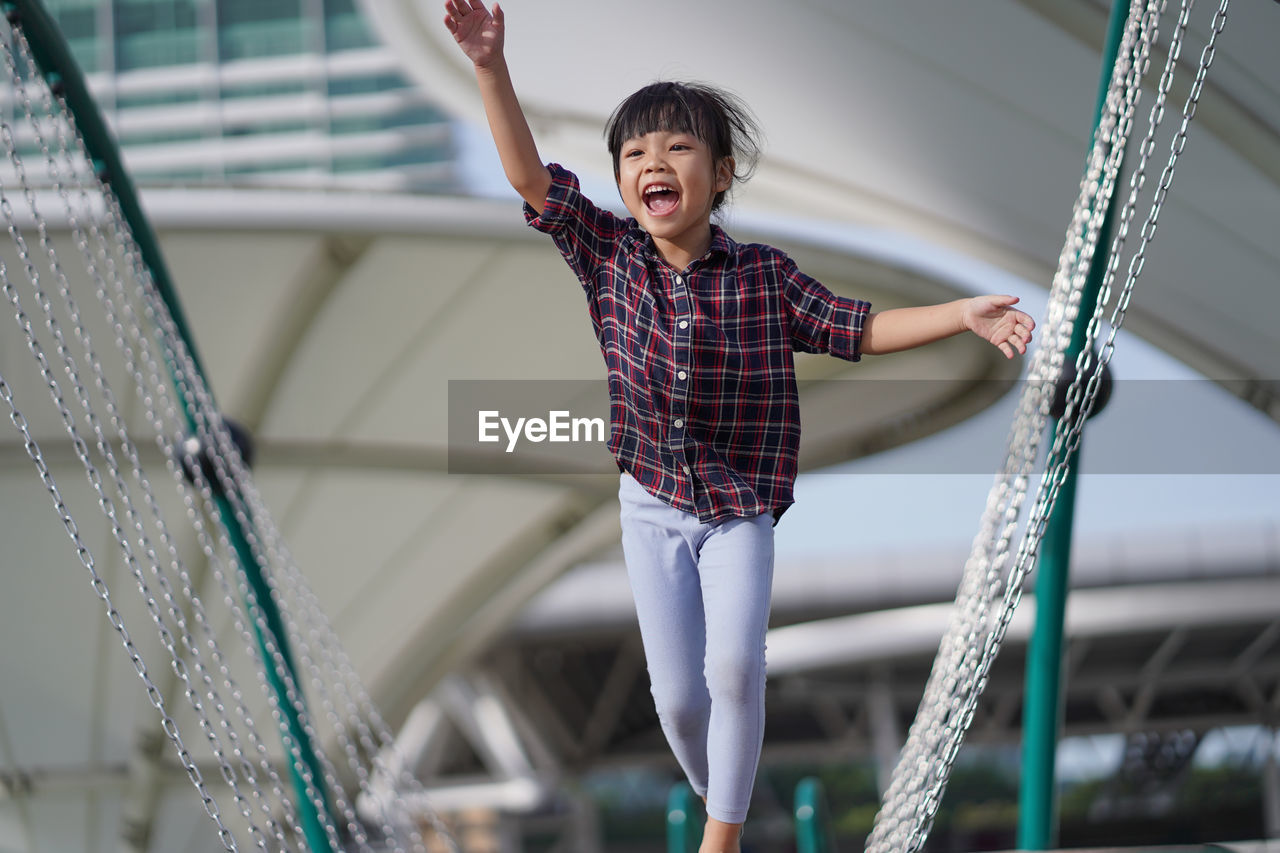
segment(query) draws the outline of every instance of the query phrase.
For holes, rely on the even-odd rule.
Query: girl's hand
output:
[[[444,22],[467,57],[478,67],[486,67],[494,62],[502,59],[505,29],[503,12],[498,4],[494,3],[491,15],[481,0],[446,0]]]
[[[998,347],[1008,358],[1013,358],[1016,352],[1024,355],[1032,337],[1031,333],[1036,325],[1029,315],[1010,307],[1019,301],[1017,297],[1005,295],[989,295],[971,298],[966,304],[963,311],[963,318],[966,328]]]

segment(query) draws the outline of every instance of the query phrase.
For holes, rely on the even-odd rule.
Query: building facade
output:
[[[108,122],[120,140],[130,172],[139,185],[256,186],[443,192],[456,191],[453,133],[447,117],[402,74],[394,53],[381,45],[355,0],[47,0]]]

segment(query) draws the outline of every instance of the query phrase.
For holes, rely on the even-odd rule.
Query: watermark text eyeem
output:
[[[548,441],[554,443],[605,442],[607,433],[607,426],[603,418],[573,417],[568,410],[550,410],[546,419],[536,417],[511,419],[503,416],[498,410],[479,410],[477,440],[483,443],[499,443],[505,434],[506,443],[505,452],[512,454],[521,439],[534,443]]]

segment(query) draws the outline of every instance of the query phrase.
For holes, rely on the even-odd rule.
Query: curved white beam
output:
[[[1280,599],[1280,577],[1215,582],[1209,596],[1203,583],[1168,584],[1076,590],[1068,597],[1065,632],[1068,637],[1101,636],[1244,622],[1267,622],[1277,618],[1274,602]],[[774,629],[767,635],[767,664],[771,676],[831,667],[868,663],[888,658],[925,655],[935,651],[950,620],[952,605],[946,602],[816,621]],[[1004,642],[1025,643],[1034,622],[1034,596],[1027,595],[1014,616]]]

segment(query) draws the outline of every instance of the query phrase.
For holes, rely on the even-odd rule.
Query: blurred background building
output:
[[[457,192],[460,188],[453,165],[455,151],[449,119],[429,101],[429,94],[406,78],[395,54],[380,42],[355,0],[124,0],[54,0],[48,4],[89,79],[96,98],[125,149],[130,170],[140,185],[261,186],[312,188],[346,186],[367,189]]]

